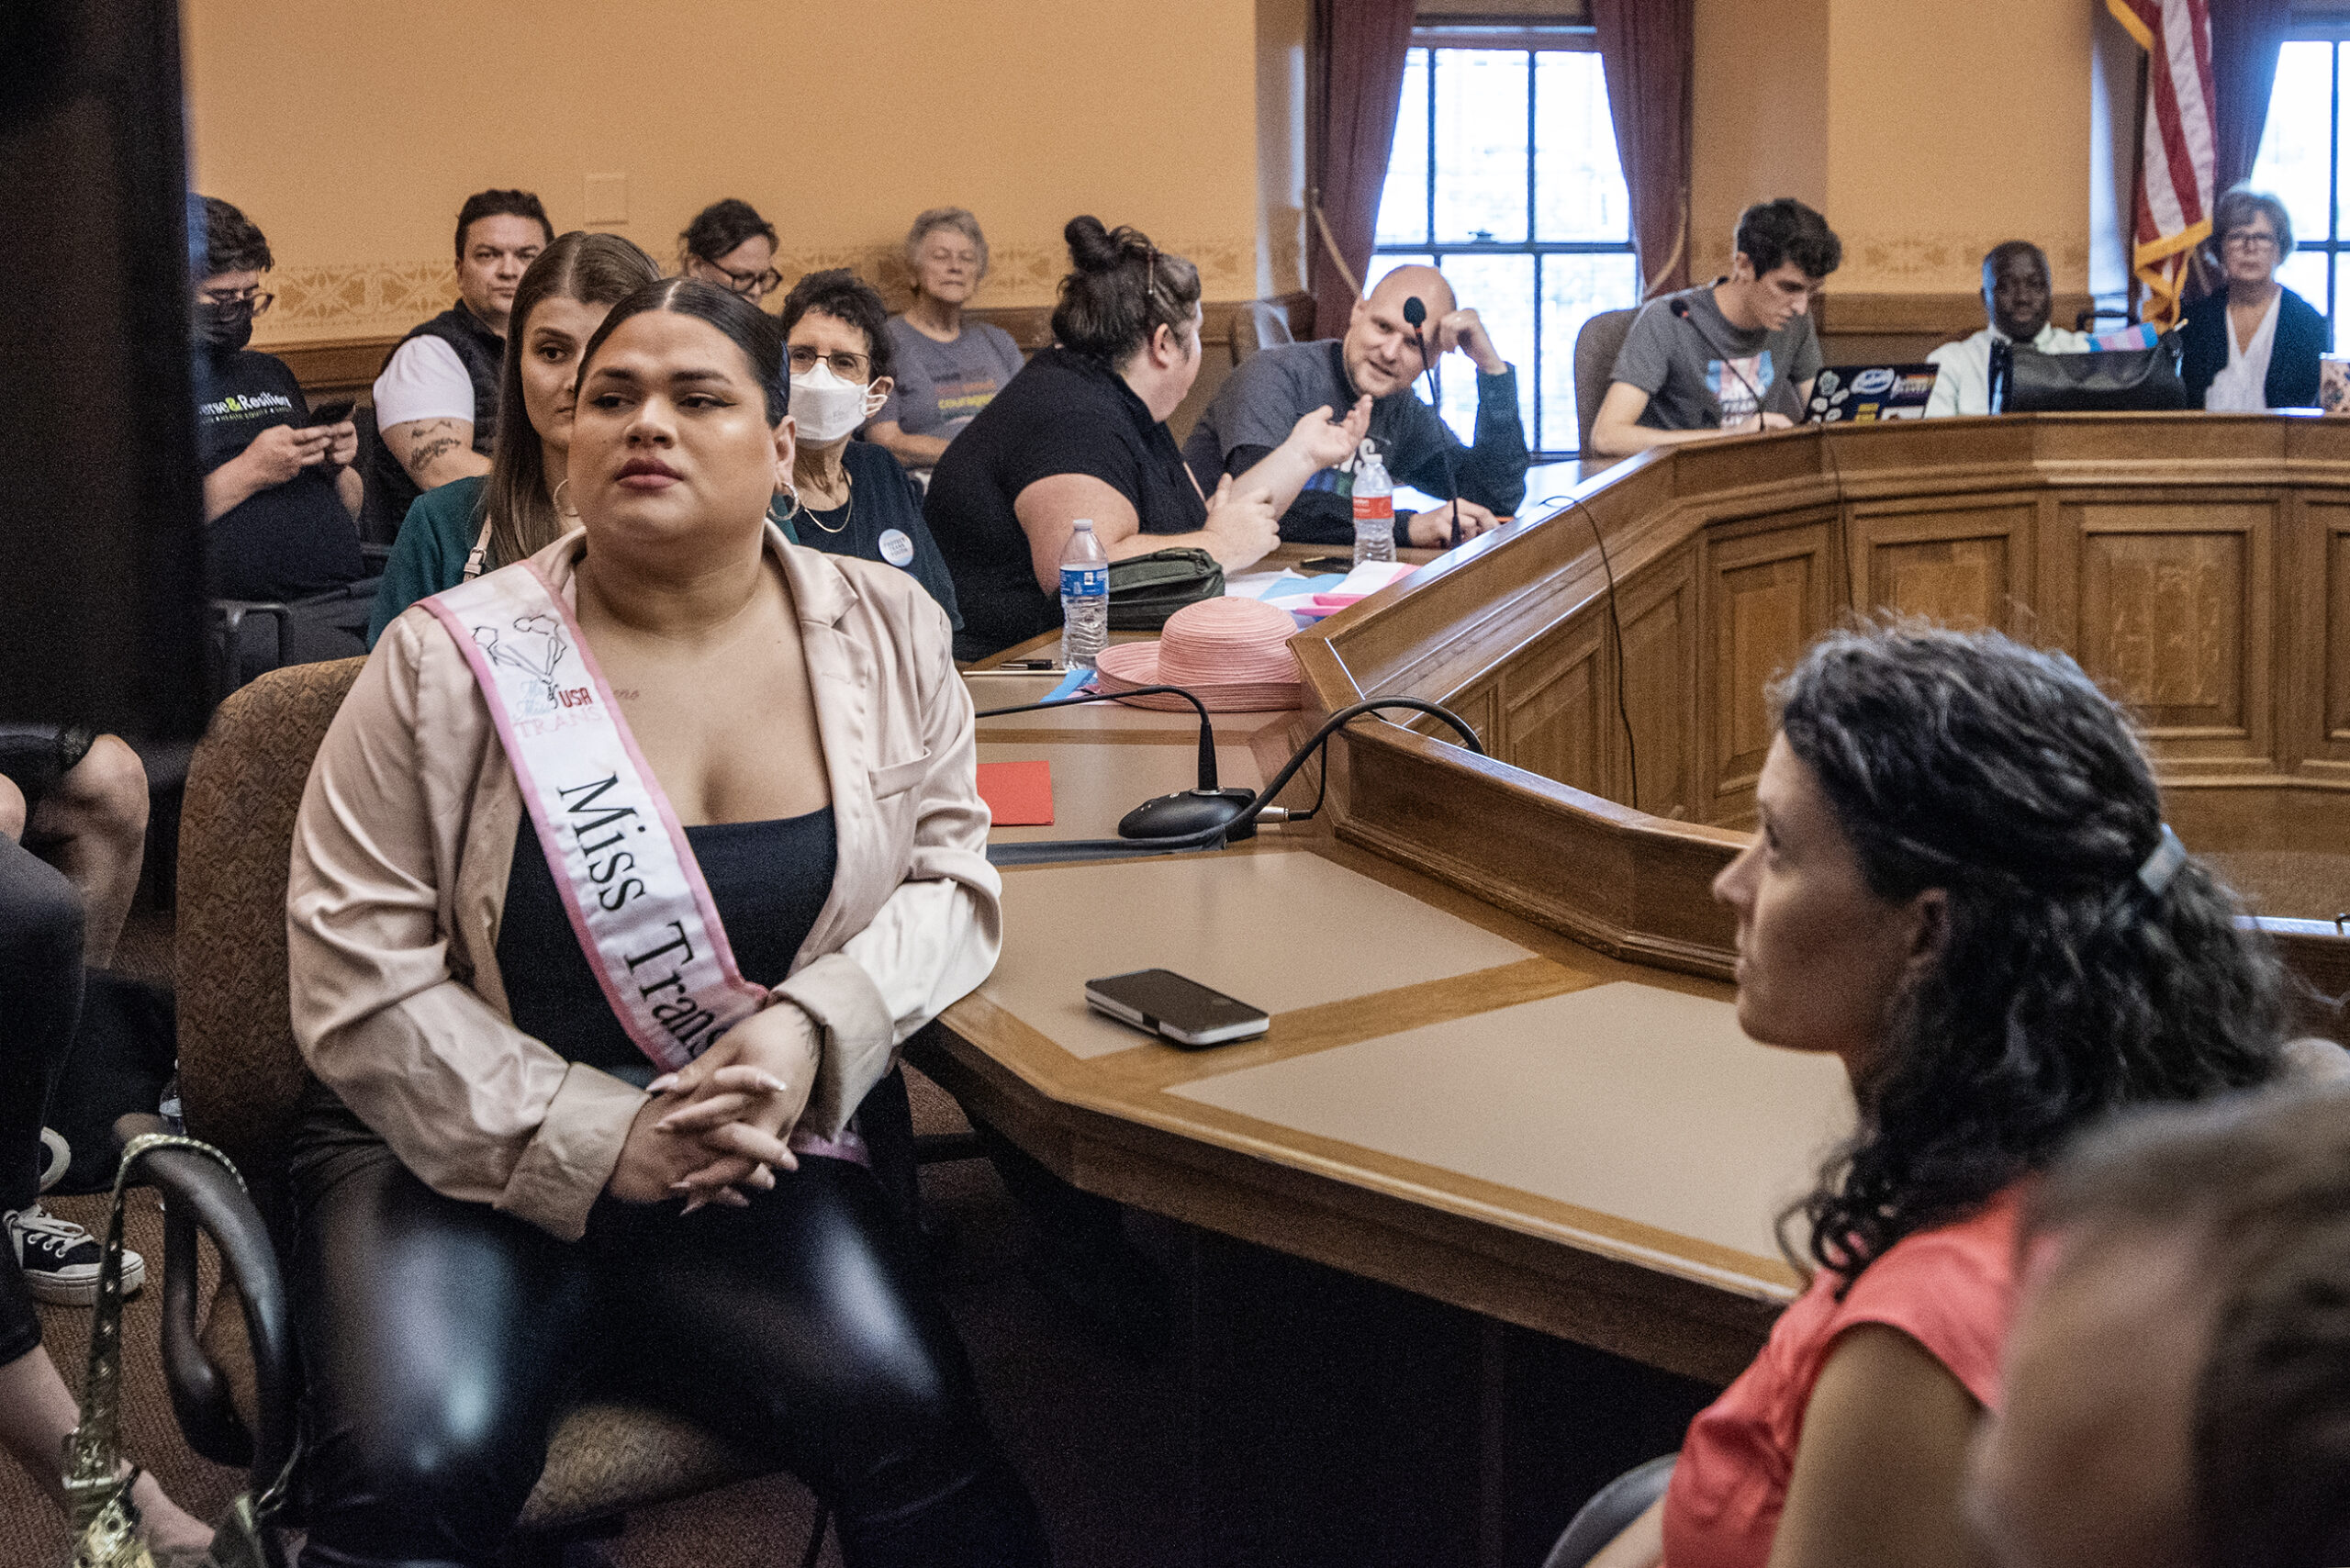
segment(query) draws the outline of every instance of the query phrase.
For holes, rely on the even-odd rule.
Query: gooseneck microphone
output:
[[[1684,297],[1675,297],[1670,302],[1669,310],[1675,317],[1690,325],[1706,343],[1720,356],[1723,364],[1755,398],[1755,414],[1758,433],[1762,428],[1763,396],[1753,381],[1740,369],[1734,357],[1724,345],[1718,343],[1705,327],[1695,320],[1688,299]]]
[[[986,857],[997,867],[1060,863],[1120,857],[1152,856],[1181,851],[1216,849],[1249,835],[1259,817],[1272,812],[1274,821],[1308,821],[1319,812],[1320,802],[1305,812],[1283,812],[1270,804],[1302,767],[1337,733],[1360,715],[1393,709],[1405,709],[1428,714],[1452,728],[1464,748],[1480,756],[1487,754],[1472,727],[1439,704],[1410,696],[1373,697],[1332,712],[1231,820],[1188,833],[1143,840],[1058,840],[990,845]],[[1046,701],[999,710],[1006,713],[1063,705]],[[1174,688],[1144,688],[1137,691],[1181,691]]]
[[[1251,803],[1255,793],[1244,788],[1218,788],[1214,734],[1207,706],[1194,693],[1176,686],[1158,685],[1140,687],[1118,693],[1091,693],[977,711],[974,719],[985,719],[1140,695],[1169,694],[1181,697],[1197,710],[1200,720],[1196,787],[1154,798],[1127,812],[1117,825],[1121,838],[1155,839],[1190,835],[1229,823]],[[1225,836],[1235,841],[1254,835],[1253,822],[1237,827]]]
[[[1415,345],[1429,384],[1431,401],[1441,427],[1441,390],[1436,363],[1427,353],[1423,330],[1427,318],[1427,308],[1422,299],[1414,295],[1405,298],[1403,308],[1404,319],[1413,330]],[[1461,543],[1458,502],[1458,488],[1451,442],[1448,439],[1443,442],[1449,502],[1451,508],[1449,546],[1456,547]]]

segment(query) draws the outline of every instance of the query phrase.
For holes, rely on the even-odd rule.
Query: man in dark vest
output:
[[[388,358],[374,386],[374,405],[382,443],[370,487],[370,515],[398,523],[418,494],[463,477],[487,474],[498,420],[501,359],[512,301],[523,272],[555,236],[539,198],[530,191],[492,189],[469,196],[460,210],[455,237],[458,303],[408,332]]]

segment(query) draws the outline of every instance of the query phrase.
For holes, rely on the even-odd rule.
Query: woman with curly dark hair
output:
[[[1753,1365],[1691,1426],[1666,1495],[1594,1562],[1716,1568],[1898,1562],[1915,1567],[1977,1561],[1958,1510],[1959,1484],[1976,1417],[1998,1401],[1997,1363],[2010,1305],[2017,1193],[2082,1126],[2124,1105],[2182,1101],[2266,1081],[2283,1070],[2283,971],[2264,938],[2236,925],[2237,903],[2165,825],[2153,773],[2123,715],[2065,655],[2031,650],[1998,634],[1897,624],[1830,633],[1774,693],[1779,725],[1758,785],[1759,834],[1714,888],[1738,915],[1739,1021],[1759,1042],[1841,1057],[1853,1083],[1858,1126],[1787,1219],[1808,1222],[1807,1244],[1788,1250],[1813,1277]]]

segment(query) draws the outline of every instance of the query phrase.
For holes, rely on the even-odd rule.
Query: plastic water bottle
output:
[[[1367,439],[1359,450],[1351,491],[1355,534],[1352,560],[1358,566],[1367,562],[1391,562],[1394,560],[1393,483],[1376,449]]]
[[[1077,519],[1060,562],[1060,589],[1064,623],[1061,657],[1064,666],[1093,668],[1106,641],[1109,585],[1107,555],[1095,534],[1092,519]]]

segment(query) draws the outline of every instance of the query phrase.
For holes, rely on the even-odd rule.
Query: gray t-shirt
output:
[[[1718,429],[1752,417],[1759,390],[1768,409],[1795,419],[1799,411],[1795,387],[1814,378],[1823,364],[1818,338],[1808,313],[1796,315],[1778,331],[1736,329],[1720,311],[1709,284],[1662,297],[1645,306],[1632,323],[1610,377],[1647,392],[1651,400],[1638,423],[1663,431]],[[1689,302],[1689,319],[1677,318],[1670,308],[1675,298]]]
[[[941,344],[896,316],[886,323],[894,358],[895,386],[872,422],[896,421],[905,433],[953,439],[1023,367],[1024,359],[1015,341],[1000,327],[967,319],[955,342]]]

